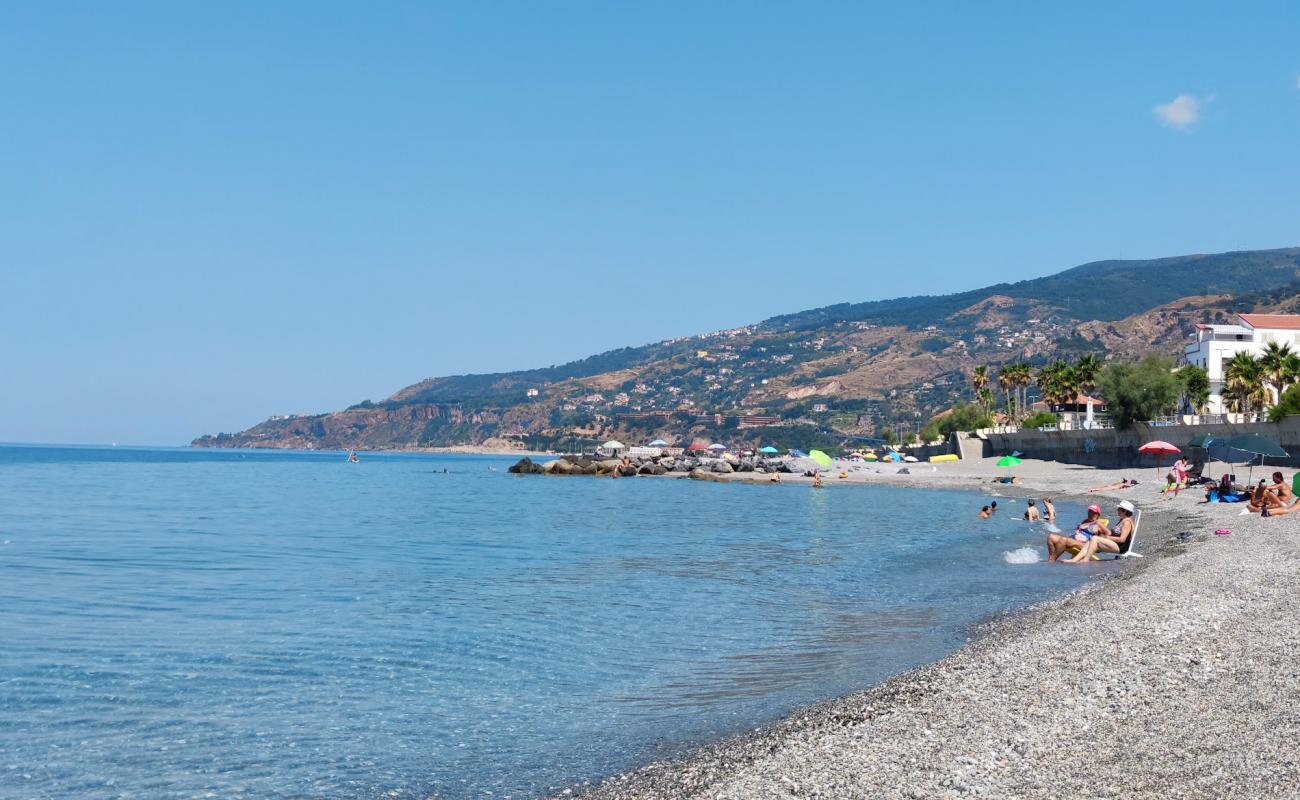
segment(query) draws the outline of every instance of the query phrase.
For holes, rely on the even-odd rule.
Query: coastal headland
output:
[[[1300,709],[1293,699],[1300,690],[1300,631],[1293,618],[1300,581],[1300,529],[1294,519],[1244,515],[1240,504],[1206,504],[1202,492],[1161,495],[1149,473],[1027,460],[1015,469],[1016,486],[990,483],[1002,473],[991,459],[934,465],[900,475],[893,466],[859,471],[826,483],[829,489],[868,481],[916,487],[980,488],[1003,497],[1004,513],[1020,514],[1023,496],[1086,498],[1110,510],[1121,498],[1133,501],[1143,514],[1134,549],[1143,554],[1087,588],[984,625],[966,646],[941,661],[900,674],[879,686],[802,710],[748,734],[605,780],[582,795],[597,800],[644,798],[754,798],[1141,797],[1146,798],[1295,797],[1300,783]],[[1122,476],[1142,480],[1132,489],[1089,494],[1087,488],[1117,482]],[[810,491],[798,475],[771,491]],[[1090,569],[1094,567],[1039,563],[1022,569]],[[751,479],[742,472],[721,480]]]

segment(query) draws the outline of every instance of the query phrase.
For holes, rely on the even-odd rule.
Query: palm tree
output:
[[[1024,416],[1026,401],[1026,393],[1024,389],[1032,382],[1033,376],[1032,370],[1027,363],[1005,364],[999,371],[998,381],[1008,398],[1008,414],[1013,421]]]
[[[1238,413],[1251,411],[1266,405],[1268,396],[1265,384],[1267,374],[1262,362],[1245,350],[1237,353],[1224,364],[1226,396],[1229,409]]]
[[[983,409],[986,415],[990,413],[991,409],[991,398],[988,388],[989,377],[987,366],[978,366],[972,371],[971,380],[975,396],[977,402]]]
[[[1266,343],[1264,351],[1257,359],[1274,394],[1273,403],[1277,402],[1285,388],[1288,359],[1294,356],[1289,344],[1279,344],[1274,341]]]
[[[1058,360],[1040,369],[1037,378],[1037,382],[1044,401],[1050,405],[1061,405],[1072,401],[1076,393],[1072,368],[1062,360]]]
[[[1103,365],[1101,359],[1092,353],[1079,358],[1073,368],[1078,391],[1091,397],[1096,390],[1096,385]]]
[[[1014,403],[1011,391],[1014,385],[1013,372],[1013,365],[1004,364],[998,369],[997,379],[999,386],[1004,393],[1006,404],[1006,414],[1008,423],[1015,414]]]

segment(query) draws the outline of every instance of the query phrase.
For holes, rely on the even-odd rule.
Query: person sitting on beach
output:
[[[984,505],[979,513],[979,517],[983,519],[988,519],[991,515],[990,506]]]
[[[1056,511],[1052,499],[1049,497],[1042,497],[1043,513],[1043,517],[1046,522],[1050,523],[1054,523],[1056,519]]]
[[[1272,476],[1274,483],[1266,487],[1261,482],[1262,494],[1258,488],[1247,508],[1251,511],[1258,511],[1264,516],[1283,516],[1300,510],[1300,503],[1297,503],[1291,488],[1285,483],[1282,472],[1274,472]]]
[[[1106,491],[1126,489],[1137,485],[1137,481],[1124,478],[1119,482],[1096,487],[1090,488],[1088,493],[1093,493]]]
[[[769,480],[773,483],[781,483],[780,473],[778,472],[773,472]]]
[[[1134,505],[1128,500],[1119,502],[1118,509],[1120,520],[1113,530],[1102,525],[1101,531],[1093,535],[1089,542],[1071,562],[1090,560],[1095,553],[1104,552],[1119,555],[1127,552],[1136,526],[1134,517],[1135,511]]]
[[[1024,520],[1033,522],[1040,520],[1040,513],[1036,505],[1035,499],[1030,498],[1027,502],[1027,507],[1024,516]]]
[[[1063,563],[1080,563],[1086,559],[1079,557],[1088,550],[1091,539],[1099,533],[1109,533],[1109,529],[1100,522],[1101,508],[1095,504],[1088,507],[1086,519],[1077,526],[1073,533],[1068,535],[1053,533],[1047,535],[1048,562],[1057,562],[1060,557],[1072,548],[1079,548],[1079,553]]]

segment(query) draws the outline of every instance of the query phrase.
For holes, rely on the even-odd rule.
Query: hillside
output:
[[[326,448],[408,448],[525,441],[531,447],[576,447],[613,436],[638,441],[657,436],[672,440],[694,435],[740,441],[800,445],[874,433],[888,426],[910,429],[969,393],[967,376],[975,365],[1027,360],[1035,366],[1060,356],[1097,352],[1128,358],[1154,351],[1176,354],[1197,321],[1228,321],[1236,311],[1300,308],[1300,247],[1132,261],[1094,262],[1041,278],[948,295],[840,304],[776,317],[745,327],[611,351],[560,366],[516,372],[429,378],[402,389],[380,402],[365,402],[336,413],[272,418],[241,433],[199,437],[195,446]]]

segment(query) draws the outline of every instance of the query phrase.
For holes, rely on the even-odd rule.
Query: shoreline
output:
[[[1144,512],[1134,549],[1145,557],[1127,560],[1124,568],[1055,598],[974,625],[966,643],[943,658],[895,675],[872,687],[796,710],[769,725],[570,790],[590,800],[628,800],[632,798],[875,797],[1293,796],[1300,770],[1287,741],[1300,734],[1300,715],[1286,713],[1300,680],[1285,664],[1300,654],[1300,633],[1290,631],[1292,599],[1300,589],[1300,531],[1295,520],[1241,516],[1241,504],[1205,504],[1197,491],[1167,501],[1155,494],[1153,480],[1133,490],[1089,494],[1072,485],[1080,478],[1098,486],[1138,472],[1027,461],[1017,485],[990,484],[991,463],[965,462],[961,469],[905,474],[873,472],[862,480],[828,480],[826,484],[875,484],[973,489],[1008,498],[1049,495],[1076,502],[1134,500]],[[1025,569],[1087,569],[1039,562]],[[1232,528],[1231,536],[1215,536],[1215,528]],[[739,474],[724,480],[763,481]],[[783,484],[809,482],[783,475]]]

